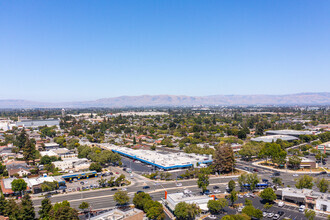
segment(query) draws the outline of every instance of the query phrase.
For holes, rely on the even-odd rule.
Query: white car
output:
[[[304,212],[305,208],[305,205],[301,205],[299,208],[299,212]]]
[[[243,195],[242,194],[238,194],[239,199],[240,198],[243,198]]]
[[[298,177],[300,175],[297,174],[293,174],[293,177]]]
[[[267,212],[263,212],[263,217],[267,217],[268,213]]]
[[[122,188],[122,191],[127,191],[127,188]]]
[[[192,193],[192,191],[187,189],[184,189],[184,193],[188,194],[191,193]]]
[[[274,215],[275,214],[271,212],[269,213],[268,213],[267,217],[270,218],[272,218]]]
[[[245,206],[241,206],[238,208],[238,212],[242,212],[242,211],[244,207]]]
[[[284,206],[284,202],[280,201],[278,204],[279,207],[283,207]]]
[[[248,198],[250,197],[250,194],[248,193],[244,195]]]
[[[208,218],[213,219],[215,219],[218,218],[214,215],[209,215]]]
[[[273,219],[277,220],[278,218],[279,220],[280,216],[279,214],[275,214],[273,217]]]
[[[176,183],[177,188],[178,187],[181,187],[182,185],[182,183]]]
[[[221,191],[217,189],[213,191],[215,192],[213,193],[221,193]]]

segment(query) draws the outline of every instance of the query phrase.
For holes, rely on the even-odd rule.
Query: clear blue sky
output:
[[[249,94],[284,94],[304,92],[330,92],[330,0],[261,0],[257,1],[249,0],[236,1],[222,0],[206,1],[180,0],[148,0],[122,1],[46,0],[0,1],[0,99],[24,99],[42,101],[69,101],[88,100],[125,95],[161,94],[184,95]]]

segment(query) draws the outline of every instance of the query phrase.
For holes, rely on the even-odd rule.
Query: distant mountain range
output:
[[[50,103],[52,102],[38,102],[23,100],[0,100],[0,108],[76,108],[99,107],[107,108],[130,107],[159,107],[166,106],[170,107],[191,106],[223,106],[252,105],[262,105],[260,106],[271,105],[287,106],[298,105],[330,105],[330,93],[326,92],[322,93],[305,93],[282,95],[223,95],[201,96],[187,96],[165,95],[160,95],[124,96],[100,99],[93,101],[71,102]]]

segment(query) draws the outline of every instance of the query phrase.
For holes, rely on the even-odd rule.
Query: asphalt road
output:
[[[164,196],[165,188],[170,193],[181,192],[186,188],[195,193],[199,193],[201,191],[197,187],[196,180],[185,180],[179,181],[183,186],[177,186],[175,181],[165,182],[167,181],[160,182],[155,186],[155,182],[134,173],[134,179],[130,179],[133,183],[129,186],[125,187],[131,199],[137,191],[144,191],[150,194],[154,200],[161,200]],[[51,197],[50,199],[52,203],[61,202],[65,200],[69,201],[72,207],[78,209],[78,206],[84,201],[89,203],[92,209],[107,209],[115,206],[116,204],[112,196],[118,191],[113,191],[111,187],[105,189],[100,189],[56,195]],[[274,172],[272,170],[255,166],[250,163],[242,161],[237,161],[237,168],[242,168],[249,167],[252,171],[254,167],[259,170],[258,175],[260,179],[267,179],[271,181],[270,177]],[[213,193],[213,186],[218,185],[220,191],[224,192],[228,182],[233,178],[231,177],[219,177],[215,178],[210,178],[210,186],[207,188]],[[293,173],[281,172],[280,178],[282,178],[284,184],[293,186],[295,183],[294,179],[299,177],[292,177]],[[123,163],[128,165],[126,167],[134,166],[134,170],[139,170],[144,173],[146,169],[151,169],[142,164],[131,163],[123,157]],[[41,205],[42,197],[33,198],[33,202],[36,209]],[[299,219],[301,216],[293,210],[291,216]],[[130,178],[128,173],[121,171],[117,168],[111,168],[117,170],[121,173],[125,174],[128,179]],[[257,200],[255,206],[261,209],[263,205],[258,204]],[[237,212],[237,211],[228,209],[229,214]],[[150,186],[150,189],[143,189],[143,186]],[[291,213],[290,206],[286,212]],[[273,207],[274,211],[277,213],[276,207]],[[326,175],[322,175],[321,177],[326,177]],[[293,213],[297,215],[293,216]]]

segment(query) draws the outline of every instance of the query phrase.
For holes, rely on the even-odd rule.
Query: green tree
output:
[[[11,187],[14,192],[20,192],[20,194],[27,189],[27,183],[22,179],[14,179],[11,184]]]
[[[216,171],[220,173],[228,173],[232,171],[234,169],[235,165],[235,159],[233,151],[230,145],[228,144],[224,145],[221,145],[217,146],[215,152],[213,162],[213,166],[215,170]]]
[[[247,175],[245,174],[241,174],[238,178],[238,182],[240,186],[241,189],[244,189],[244,184],[248,183],[247,182]]]
[[[147,216],[149,219],[162,220],[166,218],[162,205],[158,202],[161,205],[159,206],[154,206],[149,209],[148,208],[147,215]]]
[[[267,203],[262,207],[267,210],[271,208],[273,205],[268,203]]]
[[[234,202],[237,201],[238,198],[237,193],[234,189],[233,192],[232,190],[229,196],[230,202],[231,200],[231,204],[233,207]]]
[[[33,164],[34,162],[36,154],[35,145],[35,144],[30,141],[30,139],[27,139],[23,148],[22,147],[23,151],[23,157],[27,164],[30,160],[33,160]]]
[[[207,204],[207,206],[209,210],[212,214],[216,214],[221,212],[227,205],[228,207],[228,203],[226,199],[220,198],[222,199],[216,200],[209,200]]]
[[[33,204],[30,196],[28,195],[30,194],[25,194],[22,199],[21,202],[20,215],[19,213],[20,219],[25,220],[33,220],[35,217],[35,213]]]
[[[87,202],[83,202],[79,205],[79,209],[83,210],[84,211],[89,208],[89,203]]]
[[[246,160],[250,160],[254,157],[258,156],[260,152],[263,147],[264,144],[263,143],[253,142],[249,142],[245,144],[244,144],[239,152],[239,153],[242,157],[242,158]]]
[[[228,183],[228,187],[230,192],[234,190],[236,185],[236,184],[234,180],[230,180]]]
[[[129,199],[130,200],[127,192],[125,191],[120,190],[114,194],[114,200],[115,202],[116,200],[117,204],[121,205],[125,205],[129,203]]]
[[[8,171],[6,170],[6,166],[4,165],[0,162],[0,176],[8,176]]]
[[[294,169],[299,169],[300,167],[300,166],[302,159],[299,157],[295,155],[290,157],[289,158],[288,162],[290,166]]]
[[[276,195],[273,189],[271,188],[267,188],[265,189],[260,193],[260,197],[268,202],[272,202],[276,199]]]
[[[122,185],[125,180],[126,177],[124,177],[126,176],[122,174],[118,177],[117,178],[115,181],[115,185],[120,186]]]
[[[316,184],[317,186],[320,191],[320,192],[325,193],[328,191],[329,187],[329,181],[324,178],[320,179],[322,180],[317,180]]]
[[[0,215],[5,215],[5,209],[7,205],[7,201],[4,196],[2,192],[0,192]]]
[[[243,213],[251,217],[254,215],[255,209],[253,206],[249,205],[247,206],[246,206],[242,209],[242,213]]]
[[[101,172],[102,171],[102,167],[100,163],[93,163],[91,164],[90,165],[89,170],[94,170],[98,172]]]
[[[51,220],[78,220],[78,211],[70,207],[70,203],[66,200],[60,203],[56,203],[53,207],[49,214]]]
[[[52,206],[51,202],[48,198],[44,198],[46,199],[43,199],[41,203],[41,207],[39,211],[38,212],[40,216],[41,219],[49,219],[49,214],[52,208]]]
[[[143,210],[144,209],[144,205],[147,201],[152,200],[151,196],[148,194],[144,192],[139,192],[141,193],[135,193],[134,197],[133,198],[133,204],[134,204],[136,208]]]
[[[255,188],[257,183],[259,183],[259,179],[256,173],[252,173],[254,174],[247,174],[246,177],[246,183],[250,185],[250,189],[253,191]]]
[[[273,177],[272,180],[273,180],[273,184],[277,185],[278,186],[282,186],[283,185],[282,180],[280,177]]]
[[[303,175],[305,176],[301,176],[297,181],[296,179],[296,183],[295,186],[299,189],[307,188],[308,189],[312,189],[313,185],[313,177],[312,177],[308,175]]]
[[[201,188],[203,193],[207,190],[207,186],[209,185],[209,178],[207,174],[203,173],[199,174],[197,182],[198,187]]]
[[[22,149],[24,146],[28,138],[28,137],[24,128],[23,129],[17,137],[16,140],[17,141],[16,145],[17,145],[19,149]]]
[[[255,209],[253,214],[253,218],[254,217],[258,219],[262,219],[263,217],[263,212],[259,209]]]
[[[309,220],[313,220],[314,219],[316,215],[315,211],[309,209],[305,209],[304,213],[306,218]]]
[[[136,141],[135,135],[133,138],[133,145],[136,145],[137,142]]]
[[[200,211],[199,207],[195,204],[188,204],[184,202],[179,202],[175,207],[174,214],[177,218],[179,220],[191,220],[195,219],[196,215],[197,215],[201,212]]]
[[[16,200],[10,199],[7,202],[7,203],[4,210],[5,216],[8,216],[10,220],[11,219],[20,219],[20,209],[16,202],[14,201]]]

